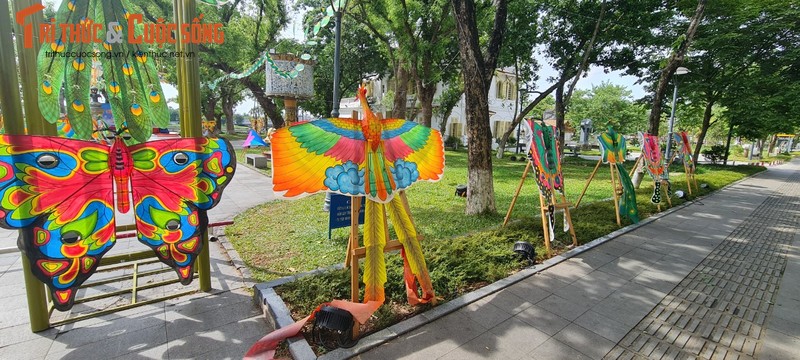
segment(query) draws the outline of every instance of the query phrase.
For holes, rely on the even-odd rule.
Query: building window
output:
[[[505,99],[512,100],[516,100],[516,87],[514,83],[513,83],[509,80],[506,85],[506,95]]]
[[[499,99],[503,99],[505,95],[505,85],[503,81],[498,80],[496,83],[496,98]]]
[[[458,119],[454,117],[455,118],[451,118],[450,123],[450,136],[456,137],[457,138],[461,138],[463,134],[463,124],[459,122],[457,122]]]
[[[499,138],[509,129],[511,125],[511,121],[496,121],[494,124],[494,136],[495,138]]]

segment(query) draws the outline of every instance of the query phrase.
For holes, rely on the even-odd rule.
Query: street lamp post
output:
[[[672,142],[674,122],[676,110],[676,105],[678,86],[678,81],[677,76],[686,74],[690,72],[687,68],[683,67],[678,67],[673,75],[676,75],[672,102],[672,106],[671,113],[668,124],[668,134],[666,146],[666,153],[665,160],[669,163],[671,159],[672,153]]]
[[[342,7],[346,4],[346,0],[333,0],[331,5],[335,11],[335,37],[334,60],[333,96],[333,101],[331,115],[334,118],[339,117],[340,97],[339,83],[340,81],[340,57],[341,35],[341,23],[343,11]]]

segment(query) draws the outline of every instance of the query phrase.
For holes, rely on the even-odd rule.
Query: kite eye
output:
[[[63,243],[68,244],[73,244],[78,242],[81,240],[81,236],[78,232],[74,231],[68,231],[63,234],[61,239]]]
[[[37,164],[41,167],[47,169],[51,169],[56,167],[59,163],[59,158],[52,154],[41,154],[43,155],[38,156],[36,160]]]
[[[181,225],[179,221],[172,219],[174,220],[169,220],[166,224],[166,229],[170,231],[175,231],[180,229]]]
[[[188,155],[182,152],[178,152],[173,156],[173,160],[176,164],[180,165],[184,165],[188,163],[189,159]]]
[[[122,132],[121,137],[123,140],[128,140],[132,139],[132,135],[131,137],[130,133],[123,133]]]

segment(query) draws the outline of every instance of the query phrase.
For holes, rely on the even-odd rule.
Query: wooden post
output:
[[[569,226],[569,231],[571,236],[573,240],[573,247],[578,245],[577,239],[574,228],[571,218],[571,214],[569,209],[570,205],[566,198],[565,192],[562,192],[561,197],[562,195],[562,202],[564,210],[564,215]]]
[[[532,166],[530,161],[528,161],[522,176],[519,184],[512,199],[512,201],[508,210],[505,218],[503,224],[503,226],[507,225],[516,202],[519,195],[524,184],[524,182],[531,167]]]
[[[600,166],[602,162],[601,158],[596,165],[594,169],[587,180],[587,181],[579,197],[576,202],[575,207],[576,208],[578,207],[584,195]],[[613,174],[612,176],[612,184],[613,182]]]
[[[619,212],[619,204],[618,187],[621,188],[621,184],[616,173],[616,163],[610,163],[611,179],[613,199],[614,203],[617,226],[621,226],[621,220]]]
[[[662,179],[661,182],[662,185],[661,188],[664,194],[668,196],[665,196],[670,207],[672,207],[671,199],[670,197],[666,186],[669,186],[669,181],[667,180]]]

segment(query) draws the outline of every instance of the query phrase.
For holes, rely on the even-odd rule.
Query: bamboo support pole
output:
[[[360,210],[360,199],[357,197],[351,197],[351,232],[348,251],[349,253],[349,264],[351,272],[351,302],[359,302],[359,266],[356,251],[359,247],[359,241],[358,218]]]
[[[594,169],[587,180],[587,181],[579,197],[576,201],[575,208],[578,208],[579,204],[580,204],[583,197],[600,166],[602,162],[602,158],[601,160],[599,160]]]
[[[566,197],[565,192],[561,193],[564,211],[564,216],[566,217],[566,221],[569,226],[569,231],[571,236],[573,240],[573,247],[578,245],[576,234],[574,228],[571,217],[571,214],[569,208],[569,204]]]
[[[177,58],[177,82],[181,131],[182,137],[198,137],[202,136],[200,97],[199,60],[196,55],[197,46],[189,42],[184,42],[182,37],[177,37],[175,46],[177,52],[188,55]],[[197,259],[197,269],[201,291],[211,291],[211,285],[209,245],[207,230],[202,234],[202,249]],[[191,24],[196,15],[196,0],[173,0],[175,23],[179,29],[183,24]]]
[[[528,161],[523,173],[519,184],[512,199],[511,203],[503,223],[503,226],[507,225],[516,202],[519,195],[523,186],[528,173],[532,165],[530,161]]]
[[[36,16],[30,16],[26,21],[31,24],[34,36],[33,48],[29,49],[24,48],[23,31],[21,26],[16,25],[16,32],[12,31],[12,20],[8,17],[11,13],[10,1],[0,1],[0,83],[7,89],[13,89],[13,91],[0,91],[0,105],[5,115],[5,129],[7,134],[20,135],[25,133],[24,115],[29,115],[29,122],[37,118],[37,125],[31,129],[37,134],[45,134],[45,127],[40,123],[41,117],[38,108],[36,88],[36,59],[38,47],[38,22],[42,21]],[[31,270],[31,264],[27,256],[21,254],[21,257],[31,331],[36,332],[43,331],[50,327],[46,290],[43,283],[36,279]],[[22,99],[16,91],[20,86],[17,69],[17,61],[11,36],[13,32],[17,34],[17,46],[20,56],[20,62],[22,93],[26,100],[23,115],[23,104]],[[20,10],[34,4],[29,0],[15,0],[15,10]]]
[[[616,163],[610,163],[611,179],[613,199],[614,203],[617,226],[621,226],[621,222],[619,204],[619,199],[618,188],[621,188],[620,180],[618,178],[618,174],[616,174]]]

